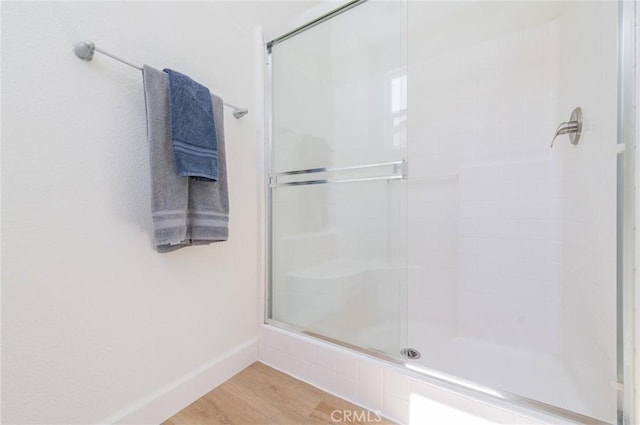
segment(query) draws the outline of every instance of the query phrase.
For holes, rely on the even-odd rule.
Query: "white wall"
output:
[[[637,52],[640,47],[640,33],[637,28],[640,21],[640,10],[637,6],[637,2],[624,4],[631,16],[627,34],[627,39],[631,41],[627,45],[633,52],[633,56],[629,61],[631,78],[629,84],[632,89],[626,92],[630,97],[626,98],[632,106],[628,116],[633,124],[630,142],[635,148],[630,151],[628,146],[625,150],[626,162],[625,168],[628,178],[624,181],[632,183],[627,186],[627,193],[631,194],[631,208],[627,209],[630,224],[634,229],[633,233],[627,233],[628,237],[626,251],[629,255],[625,259],[631,263],[629,279],[631,292],[635,297],[626,299],[627,316],[633,322],[626,330],[625,338],[631,338],[633,345],[624,347],[629,349],[629,364],[625,366],[625,375],[630,377],[634,384],[630,391],[625,391],[626,395],[625,399],[626,405],[632,406],[632,419],[637,420],[637,412],[640,412],[640,392],[637,387],[640,382],[640,352],[637,348],[640,342],[640,326],[637,327],[640,309],[640,274],[637,267],[640,263],[640,234],[637,230],[637,223],[640,219],[640,197],[637,192],[640,187],[640,174],[637,169],[640,162],[640,111],[640,57]]]
[[[423,296],[414,298],[415,319],[441,331],[521,349],[549,352],[557,351],[559,344],[560,279],[558,271],[560,236],[558,225],[561,213],[554,161],[558,154],[549,149],[550,133],[556,124],[558,63],[557,47],[557,5],[521,2],[511,5],[489,2],[470,4],[438,2],[410,4],[409,33],[409,155],[410,164],[409,227],[410,264],[424,268],[421,282],[410,282],[410,289]],[[423,327],[418,326],[410,340],[426,345]]]
[[[132,406],[243,347],[255,347],[256,330],[257,230],[256,156],[258,127],[252,29],[259,24],[272,25],[309,6],[294,3],[66,2],[46,3],[2,2],[2,296],[2,423],[91,423],[131,412]],[[251,113],[241,120],[225,116],[231,211],[230,241],[158,255],[149,240],[149,170],[141,73],[98,54],[92,63],[81,62],[71,52],[72,43],[88,38],[107,50],[135,62],[177,69],[204,83],[229,102],[249,107]]]
[[[425,365],[443,363],[441,370],[612,421],[615,410],[615,392],[610,389],[615,376],[615,230],[616,4],[605,2],[577,4],[526,2],[504,3],[482,2],[478,3],[410,2],[409,27],[409,158],[410,164],[409,227],[409,249],[411,265],[425,267],[420,281],[410,280],[410,318],[424,325],[409,327],[411,344],[419,349],[433,339],[424,329],[436,327],[463,339],[521,352],[533,366],[534,356],[562,362],[575,389],[564,390],[536,388],[540,382],[560,382],[559,373],[543,379],[544,369],[515,367],[508,373],[494,373],[488,366],[496,357],[483,358],[482,350],[473,351],[476,367],[450,366],[451,358],[425,360]],[[583,107],[585,127],[579,147],[570,146],[567,136],[559,137],[553,149],[548,148],[555,128],[578,105]]]
[[[562,285],[562,355],[581,395],[594,412],[600,412],[600,418],[613,421],[616,402],[616,392],[594,389],[611,387],[616,378],[616,226],[617,96],[617,36],[618,4],[606,2],[587,2],[577,7],[566,5],[561,19],[560,34],[561,44],[560,113],[581,105],[584,113],[584,129],[580,144],[575,148],[565,141],[557,146],[562,155],[563,214]]]

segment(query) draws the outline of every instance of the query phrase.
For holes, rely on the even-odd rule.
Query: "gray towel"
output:
[[[219,173],[217,182],[198,181],[176,174],[174,163],[169,118],[168,78],[166,73],[144,65],[143,73],[146,107],[148,140],[150,148],[153,234],[154,244],[158,252],[167,252],[191,245],[199,245],[228,240],[229,203],[228,199],[222,99],[212,94],[213,110],[216,127]]]

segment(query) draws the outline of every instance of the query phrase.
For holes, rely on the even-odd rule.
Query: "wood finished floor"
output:
[[[395,423],[384,418],[380,418],[364,409],[260,363],[256,362],[224,383],[191,404],[163,423],[163,425],[311,425],[342,424],[354,425],[375,424],[391,425]]]

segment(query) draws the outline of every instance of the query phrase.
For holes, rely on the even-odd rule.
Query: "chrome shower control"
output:
[[[582,130],[582,112],[580,107],[576,107],[572,112],[569,121],[561,123],[556,130],[555,134],[552,141],[551,146],[552,148],[556,139],[559,135],[568,134],[570,141],[573,145],[577,145],[580,139],[581,134]]]

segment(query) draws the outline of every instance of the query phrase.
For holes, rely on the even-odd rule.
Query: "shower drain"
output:
[[[413,348],[408,347],[406,348],[401,349],[400,353],[402,357],[409,359],[418,359],[422,356],[421,355],[419,351]]]

